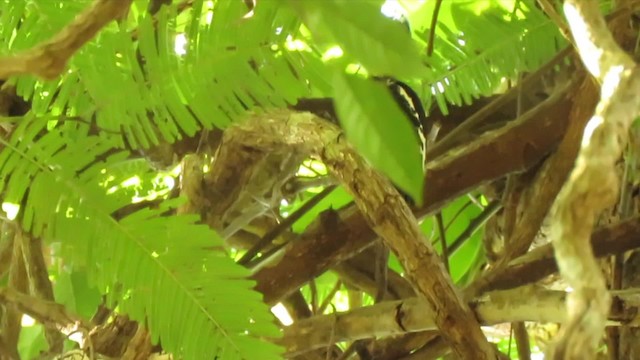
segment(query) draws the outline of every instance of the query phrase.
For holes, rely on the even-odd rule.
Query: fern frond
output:
[[[164,7],[154,16],[134,8],[127,23],[110,25],[73,57],[67,74],[55,81],[41,81],[27,75],[16,79],[18,94],[33,101],[32,111],[37,115],[53,112],[89,117],[95,114],[100,129],[123,132],[123,139],[118,145],[123,148],[125,143],[134,149],[147,148],[162,141],[173,142],[186,135],[191,136],[201,129],[224,128],[248,109],[258,107],[284,106],[309,93],[305,66],[296,54],[287,49],[287,35],[297,29],[299,23],[293,13],[274,2],[259,3],[253,16],[245,19],[247,10],[243,2],[217,1],[212,9],[205,8],[206,1],[196,0],[187,14],[177,14],[178,4]],[[17,33],[0,32],[10,46],[5,52],[29,47],[45,39],[70,21],[87,3],[67,6],[67,2],[54,1],[42,6],[27,6],[10,3],[0,3],[0,8],[10,24],[22,22]],[[177,36],[187,39],[186,54],[176,54],[175,45]]]
[[[492,95],[505,79],[515,80],[519,73],[534,70],[553,57],[566,42],[562,37],[556,26],[538,9],[532,1],[518,1],[518,8],[509,10],[502,7],[500,3],[482,3],[466,1],[444,2],[440,12],[445,13],[443,17],[452,19],[450,23],[439,22],[436,34],[434,55],[424,58],[434,72],[423,81],[422,96],[429,109],[434,101],[446,115],[448,103],[458,105],[471,102],[473,98]],[[425,28],[422,32],[425,43],[429,31]],[[484,8],[480,17],[478,8]]]
[[[100,185],[106,174],[119,174],[123,181],[128,175],[121,171],[111,171],[128,160],[125,152],[108,153],[115,143],[112,139],[78,135],[55,128],[45,132],[47,120],[33,118],[24,120],[16,129],[11,140],[0,153],[0,189],[6,201],[18,203],[21,207],[19,218],[24,229],[49,241],[62,242],[62,256],[72,265],[86,267],[91,282],[108,295],[111,304],[115,304],[134,319],[148,325],[154,340],[162,339],[163,348],[187,359],[209,359],[224,353],[226,359],[279,359],[280,348],[261,339],[280,335],[268,308],[262,301],[260,294],[252,290],[254,282],[247,279],[249,271],[233,262],[226,254],[209,249],[224,245],[221,239],[205,225],[196,225],[197,215],[163,216],[167,211],[175,208],[182,200],[166,200],[157,209],[145,208],[135,212],[118,221],[111,214],[131,203],[130,194],[118,191],[110,192]],[[86,134],[86,124],[79,124],[77,132]]]

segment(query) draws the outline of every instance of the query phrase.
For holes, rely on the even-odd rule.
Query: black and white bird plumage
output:
[[[420,151],[422,158],[422,162],[423,172],[426,162],[427,142],[428,136],[427,129],[424,127],[427,122],[426,114],[420,98],[414,90],[408,85],[400,81],[390,78],[385,78],[386,84],[396,102],[412,124],[417,134],[420,145]]]
[[[380,81],[384,81],[392,96],[403,112],[406,116],[406,119],[397,119],[397,121],[410,121],[416,133],[419,143],[419,150],[421,154],[423,174],[426,169],[426,158],[427,148],[428,130],[425,126],[427,123],[427,117],[420,98],[414,90],[408,85],[393,78],[385,77],[376,79]],[[408,204],[412,205],[416,204],[412,200],[410,196],[398,188],[398,190]]]

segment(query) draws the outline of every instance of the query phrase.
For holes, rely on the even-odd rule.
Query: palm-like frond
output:
[[[170,142],[203,128],[225,127],[240,116],[247,108],[284,105],[319,89],[326,94],[331,91],[331,70],[322,65],[321,56],[327,45],[312,51],[291,51],[287,46],[290,33],[304,40],[309,33],[300,27],[300,17],[283,3],[275,1],[260,2],[251,19],[242,19],[248,11],[241,1],[216,1],[212,9],[206,7],[211,2],[196,0],[188,12],[177,14],[178,5],[163,7],[154,19],[145,11],[132,11],[127,22],[111,26],[73,58],[69,73],[59,81],[40,82],[30,77],[20,77],[18,89],[21,95],[32,99],[35,114],[43,114],[51,109],[74,109],[72,115],[89,116],[96,113],[100,128],[122,132],[132,148],[145,148],[164,140]],[[444,2],[440,12],[433,54],[422,59],[428,66],[422,78],[402,79],[421,89],[422,98],[428,109],[434,101],[444,110],[450,104],[470,103],[473,98],[490,95],[507,78],[514,78],[518,73],[534,69],[554,55],[564,42],[554,24],[530,0],[516,2],[517,9],[505,9],[498,3],[480,6],[478,2],[468,1]],[[27,6],[20,2],[3,3],[3,15],[9,25],[22,22],[17,32],[1,31],[2,38],[14,50],[29,47],[63,25],[83,7],[75,2],[73,6]],[[433,2],[428,2],[410,18],[419,40],[426,44]],[[357,44],[371,41],[358,31],[357,12],[340,12],[343,22],[348,23],[351,15],[356,30],[340,29]],[[355,57],[345,54],[343,63],[362,63],[364,58],[379,58],[379,51],[364,47]],[[175,54],[176,35],[186,37],[185,55]],[[41,14],[41,18],[35,22],[35,13]]]
[[[299,24],[293,13],[273,2],[264,2],[250,21],[243,21],[242,16],[248,11],[242,2],[218,1],[212,9],[205,8],[207,1],[196,0],[188,12],[179,14],[177,5],[165,7],[154,18],[145,11],[131,11],[129,19],[135,26],[127,26],[127,22],[111,25],[72,58],[69,72],[58,81],[40,82],[29,76],[18,79],[18,92],[24,97],[33,99],[33,111],[38,115],[54,109],[72,111],[69,115],[91,116],[96,113],[98,125],[104,130],[121,131],[132,148],[146,148],[162,140],[170,142],[203,128],[225,127],[247,109],[257,106],[282,106],[310,92],[304,80],[305,55],[286,51],[287,34],[292,33]],[[48,37],[61,22],[69,21],[79,10],[75,4],[70,11],[65,5],[54,23],[47,23],[48,15],[36,23],[32,20],[24,21],[17,33],[1,33],[12,51],[28,47]],[[41,9],[12,3],[3,3],[8,18],[17,21],[37,18]],[[177,35],[186,38],[186,54],[176,54],[175,45]],[[37,26],[49,31],[35,31]]]
[[[441,109],[446,109],[447,104],[471,103],[473,98],[492,95],[504,80],[516,80],[519,73],[534,70],[555,55],[565,42],[555,24],[536,7],[534,1],[516,1],[517,8],[507,9],[500,6],[487,6],[489,2],[465,1],[443,2],[439,18],[450,21],[440,21],[437,28],[433,55],[425,58],[432,71],[423,82],[422,95],[429,108],[432,102],[436,102]],[[427,41],[429,30],[426,23],[420,21],[419,15],[430,19],[432,8],[425,6],[422,10],[415,13],[412,18],[420,25],[416,30],[420,33],[423,41]]]
[[[118,221],[111,214],[131,203],[130,196],[117,191],[110,193],[100,184],[105,173],[114,174],[110,169],[126,161],[127,153],[119,152],[103,157],[115,145],[112,139],[86,136],[86,124],[80,124],[75,131],[45,130],[48,121],[39,119],[26,119],[14,132],[11,140],[0,154],[0,189],[6,200],[21,204],[21,220],[25,230],[49,240],[62,240],[63,256],[72,264],[85,267],[93,283],[109,294],[109,300],[137,320],[147,323],[155,340],[160,338],[165,349],[192,359],[212,358],[217,354],[224,354],[226,359],[278,359],[279,350],[274,346],[259,339],[280,334],[259,294],[251,289],[253,282],[246,279],[249,271],[236,264],[225,254],[209,249],[222,245],[222,240],[204,225],[196,225],[197,215],[167,216],[161,215],[176,206],[178,201],[166,201],[156,209],[146,208],[135,212]]]

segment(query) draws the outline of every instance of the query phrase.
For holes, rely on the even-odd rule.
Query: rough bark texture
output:
[[[504,268],[512,259],[523,254],[528,250],[539,231],[554,201],[573,167],[580,146],[580,142],[585,125],[597,103],[597,94],[596,89],[591,79],[583,77],[583,73],[579,72],[568,87],[573,95],[572,109],[569,114],[569,123],[567,131],[558,148],[544,163],[538,171],[534,180],[528,188],[522,216],[517,222],[512,234],[505,241],[505,253],[492,270],[486,273],[465,291],[468,298],[472,298],[483,291],[494,278],[504,273]]]
[[[620,353],[617,359],[636,359],[640,358],[640,327],[624,326],[620,328],[619,349]],[[624,263],[624,273],[622,281],[623,288],[636,288],[640,287],[640,252],[636,249]]]
[[[547,244],[533,250],[521,257],[513,260],[508,267],[489,284],[485,290],[495,290],[508,289],[536,282],[541,279],[558,271],[552,244]],[[640,217],[636,217],[598,230],[591,235],[591,246],[596,257],[603,257],[622,253],[626,251],[640,247],[637,236],[640,232]]]
[[[492,281],[494,277],[502,273],[510,260],[526,252],[537,234],[544,219],[552,203],[572,166],[577,150],[582,127],[574,122],[570,124],[558,150],[551,155],[537,173],[533,181],[525,181],[521,176],[519,181],[512,176],[507,180],[504,215],[502,230],[504,241],[502,255],[494,265],[465,290],[465,296],[470,299],[481,293],[486,285]],[[577,76],[562,89],[538,106],[538,108],[548,107],[563,98],[569,97],[583,77]],[[524,204],[520,190],[514,193],[516,187],[523,187],[527,182],[527,204]],[[492,236],[492,232],[485,232],[485,236],[495,237],[500,235],[500,231],[496,231]],[[493,218],[492,223],[497,224],[499,218]],[[516,180],[524,184],[515,186]],[[523,215],[518,216],[521,210]],[[533,115],[529,113],[524,117]]]
[[[563,97],[541,109],[537,116],[531,116],[514,123],[500,131],[478,138],[462,151],[455,151],[443,157],[432,159],[427,165],[429,169],[426,174],[424,194],[424,207],[413,210],[416,217],[421,218],[436,211],[449,201],[483,184],[512,173],[526,170],[549,153],[564,135],[572,100],[567,97]],[[332,266],[360,252],[372,243],[376,238],[375,232],[371,230],[362,214],[352,205],[336,211],[330,211],[319,217],[301,236],[301,240],[288,245],[283,256],[277,264],[259,270],[253,277],[258,282],[257,289],[264,294],[265,301],[270,304],[275,304],[284,297],[299,288],[310,279],[321,274]]]
[[[603,276],[588,243],[595,217],[603,210],[615,202],[619,185],[615,167],[626,141],[628,128],[640,109],[640,103],[636,96],[640,91],[640,76],[632,59],[617,45],[600,12],[596,2],[566,0],[564,7],[580,56],[586,67],[602,84],[602,97],[595,114],[586,126],[582,146],[573,171],[556,201],[554,222],[552,228],[552,238],[560,271],[563,277],[574,290],[569,296],[567,302],[569,320],[562,329],[559,341],[551,352],[554,359],[576,359],[593,358],[602,335],[610,305],[610,299]]]
[[[427,302],[419,298],[411,298],[398,301],[385,302],[372,306],[354,309],[344,313],[322,315],[299,321],[286,328],[284,337],[278,342],[286,347],[289,355],[294,355],[308,350],[326,347],[334,342],[349,341],[374,337],[385,337],[414,332],[437,329],[433,319],[435,315]],[[532,286],[512,290],[489,293],[487,297],[474,303],[474,312],[484,326],[513,321],[556,322],[561,321],[567,317],[564,305],[566,293],[562,291],[552,291],[537,289]]]
[[[0,79],[6,79],[11,76],[26,74],[34,74],[46,79],[53,79],[63,72],[69,59],[86,43],[92,39],[103,27],[123,14],[130,6],[132,0],[97,0],[76,17],[77,18],[49,40],[33,48],[13,56],[0,58]]]
[[[396,255],[402,263],[408,278],[415,287],[418,293],[424,296],[435,311],[434,320],[459,357],[471,359],[491,359],[496,357],[493,347],[489,345],[469,307],[459,297],[436,252],[425,239],[408,207],[391,183],[375,171],[348,145],[337,127],[311,114],[293,114],[287,111],[275,111],[266,116],[256,117],[227,130],[229,136],[239,143],[251,144],[266,149],[276,150],[284,145],[293,147],[292,151],[316,153],[331,171],[352,194],[366,221],[385,242]]]

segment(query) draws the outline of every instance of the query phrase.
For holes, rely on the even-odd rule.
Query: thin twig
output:
[[[18,229],[16,240],[20,240],[22,248],[22,253],[24,260],[27,277],[34,296],[49,301],[54,301],[53,288],[49,276],[43,254],[42,243],[41,239],[32,237]],[[49,353],[60,353],[63,349],[64,337],[55,327],[45,326],[45,336],[49,346]]]
[[[329,305],[338,291],[339,291],[342,286],[342,281],[338,280],[322,302],[318,307],[316,314],[323,314],[326,309]]]
[[[466,229],[452,242],[448,249],[450,254],[454,254],[460,247],[466,241],[479,229],[494,215],[503,207],[500,201],[492,201],[476,218],[472,219]]]
[[[473,200],[469,200],[471,201],[466,202],[453,216],[450,221],[446,224],[445,229],[446,230],[450,229],[449,228],[458,218],[469,206],[473,204],[475,205],[477,203]],[[478,203],[479,207],[483,210],[485,208]],[[467,194],[470,195],[472,194]]]
[[[265,235],[250,249],[238,260],[238,264],[244,265],[246,266],[258,253],[271,243],[274,239],[291,226],[304,215],[308,212],[323,199],[331,193],[336,188],[335,184],[327,187],[317,194],[279,224]]]
[[[311,304],[311,310],[312,314],[316,315],[319,313],[317,312],[318,308],[317,289],[315,279],[311,279],[308,284],[309,286],[311,297],[310,306]]]
[[[375,297],[375,302],[377,303],[383,300],[384,297],[387,292],[388,284],[388,263],[390,252],[384,243],[380,243],[375,250],[376,254],[375,265],[375,272],[374,276],[377,284],[377,293]]]
[[[0,243],[0,278],[4,277],[4,276],[10,267],[12,254],[13,250],[14,234],[13,232],[7,232],[4,228],[6,227],[1,225]]]
[[[429,35],[427,51],[427,55],[430,56],[433,54],[435,38],[435,34],[436,30],[438,16],[440,8],[442,4],[442,0],[436,0],[434,10],[432,15],[431,24]]]
[[[515,339],[518,352],[518,360],[531,360],[531,349],[529,340],[529,336],[524,322],[513,322],[512,325],[513,334]]]
[[[185,0],[178,4],[177,3],[177,7],[176,14],[179,15],[186,10],[192,7],[194,0]],[[139,34],[139,28],[135,28],[131,33],[131,39],[135,41],[136,40],[138,40]],[[153,21],[154,29],[157,24],[158,20],[154,13],[153,15]],[[160,10],[159,7],[158,10]]]
[[[439,235],[440,242],[441,246],[441,255],[446,271],[450,274],[449,261],[449,254],[445,234],[446,232],[444,228],[442,213],[441,210],[435,214],[436,223]]]
[[[0,288],[0,303],[6,304],[10,304],[22,313],[27,314],[42,324],[46,324],[54,326],[69,327],[80,326],[84,328],[88,328],[87,324],[83,321],[81,317],[66,310],[63,305],[50,301],[43,300],[23,293],[13,288]]]
[[[570,42],[574,41],[567,25],[563,18],[557,11],[555,7],[551,1],[547,0],[536,0],[542,9],[556,26],[557,26],[564,38]]]

